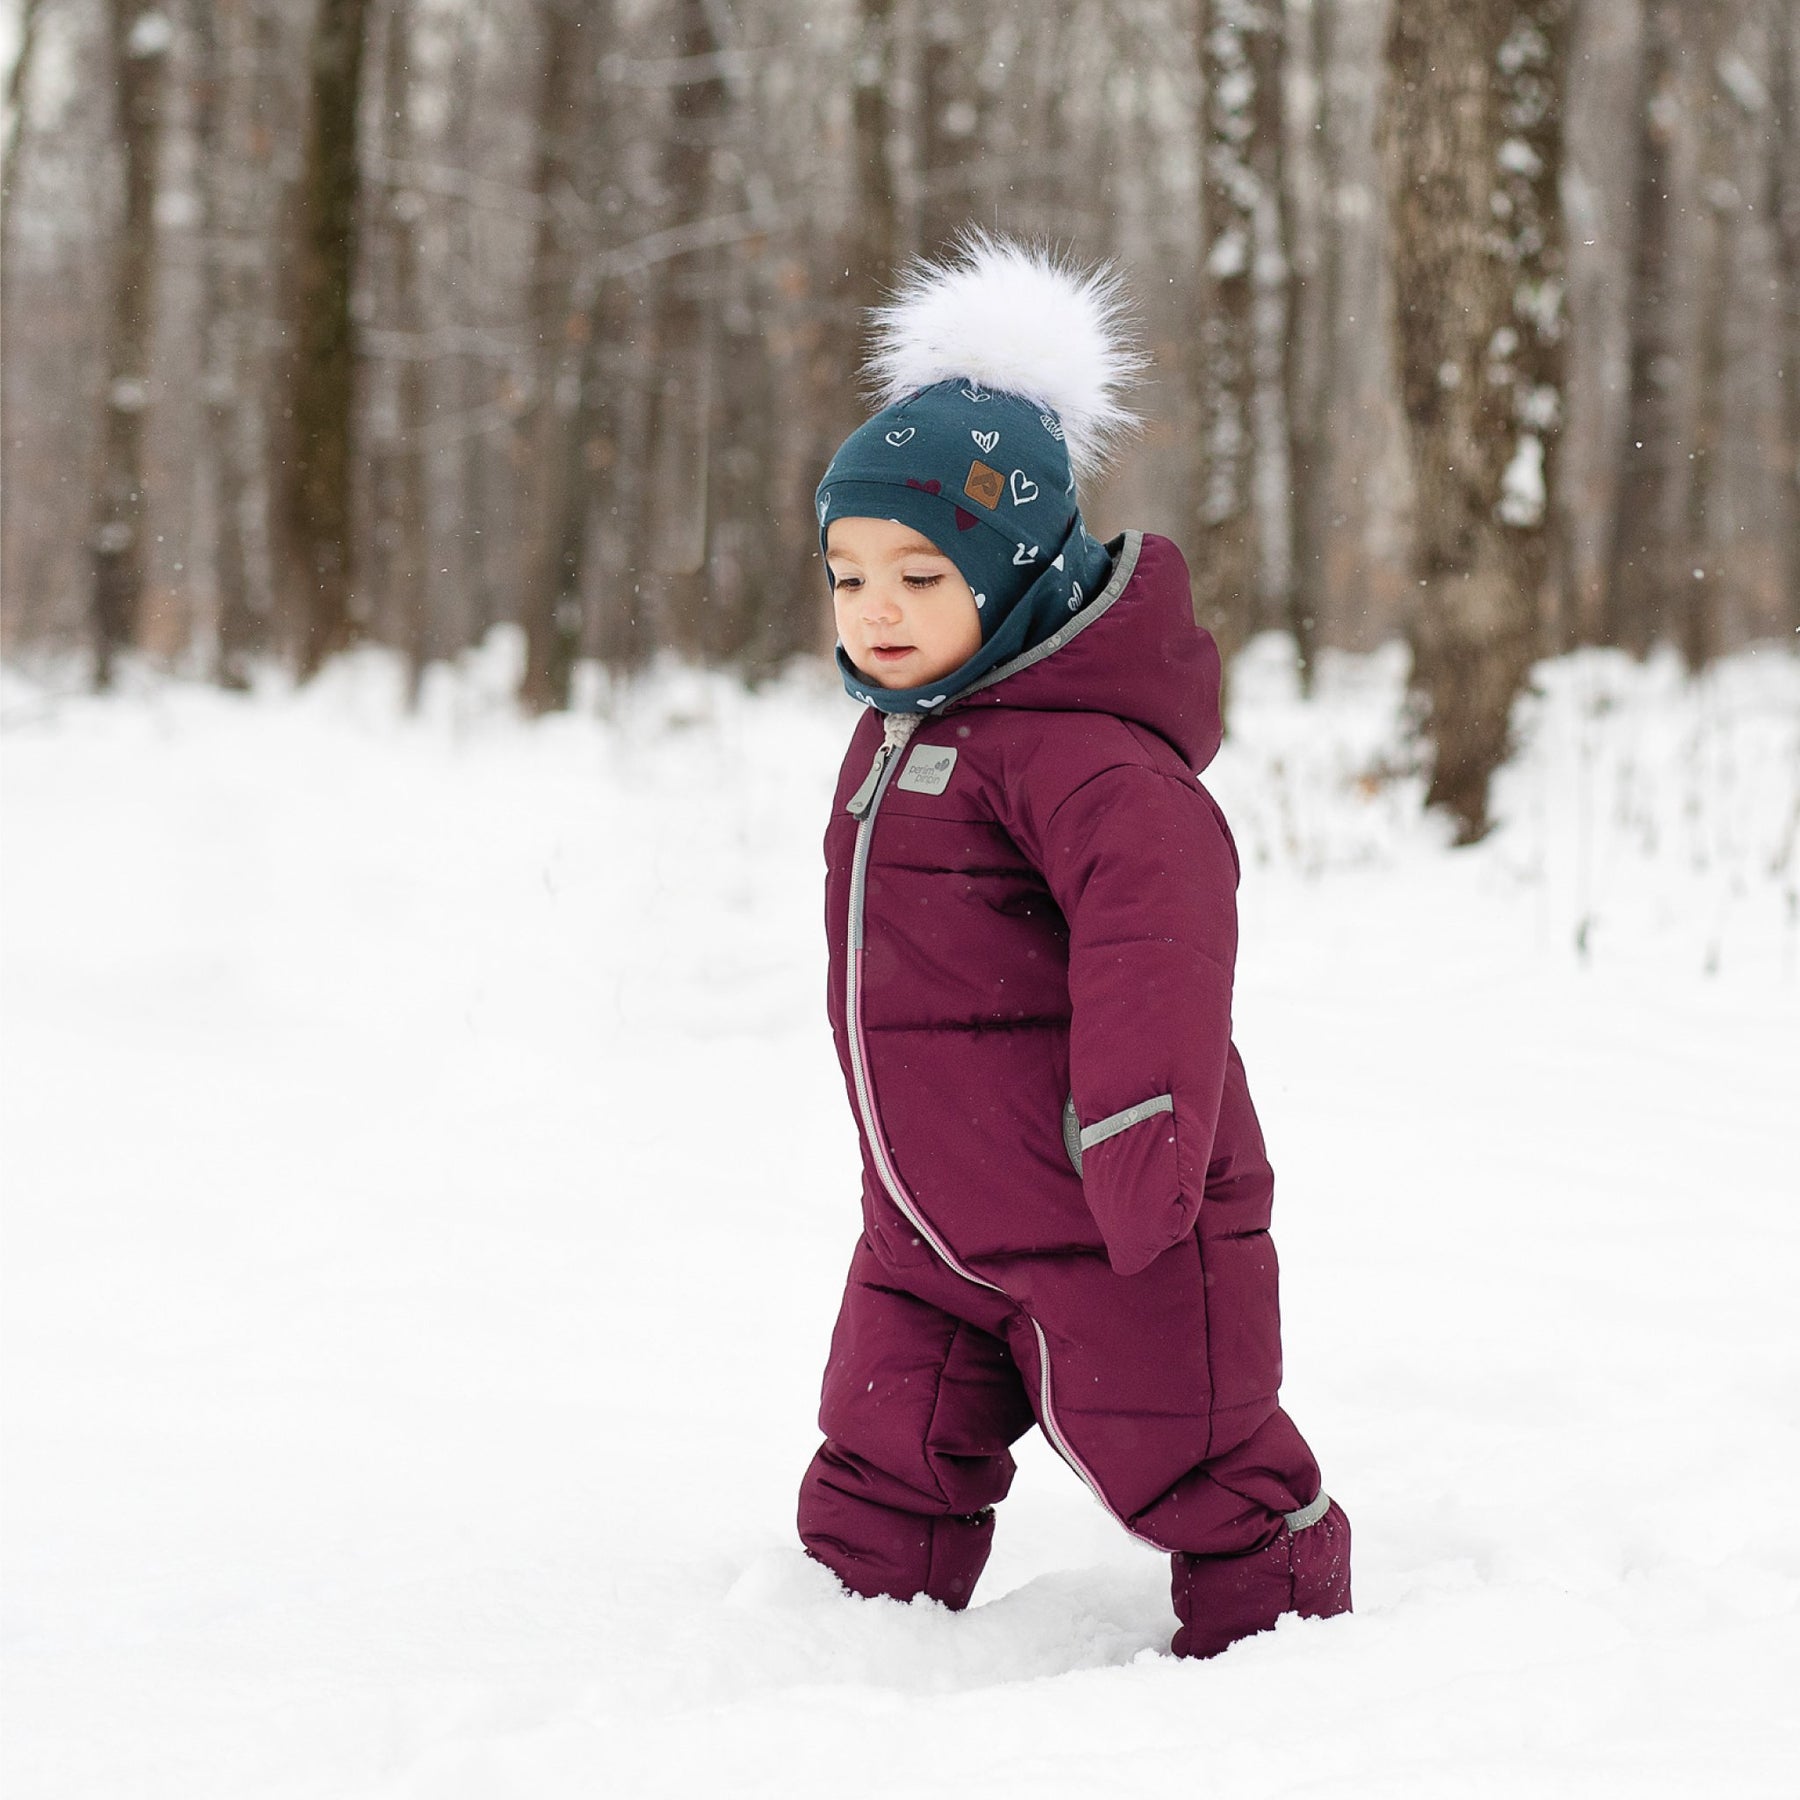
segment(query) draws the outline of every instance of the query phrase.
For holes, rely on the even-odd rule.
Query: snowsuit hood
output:
[[[1093,712],[1141,725],[1171,745],[1195,775],[1210,765],[1222,741],[1221,664],[1213,637],[1195,626],[1188,568],[1177,545],[1165,538],[1130,532],[1106,545],[1114,568],[1102,592],[1043,643],[1007,663],[960,695],[958,704],[1011,707],[1044,712]]]

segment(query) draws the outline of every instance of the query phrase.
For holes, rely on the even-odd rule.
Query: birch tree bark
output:
[[[1271,0],[1203,0],[1197,16],[1203,95],[1202,203],[1204,243],[1196,377],[1202,427],[1196,615],[1217,639],[1224,667],[1263,619],[1266,598],[1277,616],[1285,615],[1292,566],[1290,453],[1286,416],[1287,260],[1282,214],[1282,12]]]
[[[1563,0],[1411,0],[1393,11],[1388,48],[1391,95],[1387,130],[1398,357],[1417,503],[1413,542],[1412,682],[1433,757],[1427,802],[1450,812],[1461,843],[1474,842],[1489,829],[1488,782],[1509,747],[1509,712],[1539,644],[1541,591],[1549,571],[1549,458],[1559,417],[1560,224],[1555,201],[1561,139],[1559,97],[1566,16]]]
[[[24,0],[17,22],[18,38],[7,80],[4,106],[5,129],[0,148],[0,248],[10,245],[20,159],[40,25],[44,11],[42,0]]]

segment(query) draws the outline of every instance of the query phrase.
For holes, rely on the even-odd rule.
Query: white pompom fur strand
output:
[[[944,263],[917,262],[902,275],[893,300],[872,310],[875,340],[865,370],[882,408],[934,383],[958,378],[1020,397],[1058,416],[1076,479],[1083,484],[1102,472],[1113,449],[1140,423],[1122,399],[1146,367],[1120,274],[1108,264],[1085,270],[1042,247],[1028,246],[969,229]]]

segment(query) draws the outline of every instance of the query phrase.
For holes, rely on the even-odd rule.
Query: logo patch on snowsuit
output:
[[[896,784],[900,790],[933,795],[942,794],[947,788],[958,754],[956,747],[921,744],[914,747]]]

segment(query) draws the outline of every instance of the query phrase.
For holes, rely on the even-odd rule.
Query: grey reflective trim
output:
[[[1079,1134],[1080,1149],[1084,1152],[1139,1123],[1158,1114],[1173,1111],[1172,1096],[1165,1094],[1138,1103],[1082,1129]]]
[[[1306,1507],[1283,1515],[1284,1521],[1291,1532],[1297,1532],[1313,1525],[1323,1519],[1331,1504],[1329,1494],[1322,1490],[1316,1499]]]
[[[1062,1135],[1067,1156],[1076,1174],[1080,1176],[1082,1168],[1081,1147],[1081,1130],[1072,1092],[1066,1100],[1062,1115]]]
[[[1171,1548],[1134,1527],[1108,1500],[1098,1481],[1065,1435],[1055,1410],[1048,1342],[1045,1332],[1036,1319],[1026,1314],[1036,1340],[1040,1360],[1039,1415],[1040,1424],[1053,1449],[1081,1480],[1101,1507],[1133,1537],[1158,1551],[1169,1552]]]
[[[952,705],[1033,665],[1062,647],[1103,614],[1119,596],[1135,569],[1142,543],[1142,531],[1128,530],[1123,535],[1123,541],[1108,582],[1092,600],[1045,641],[998,667],[954,697]]]

